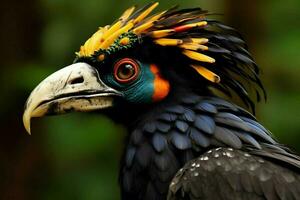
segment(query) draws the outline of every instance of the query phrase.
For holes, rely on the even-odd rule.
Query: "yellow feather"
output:
[[[219,83],[221,79],[220,78],[219,76],[206,68],[198,65],[191,65],[198,73],[206,79],[210,81],[215,83]]]
[[[133,23],[136,24],[138,23],[148,16],[159,4],[160,3],[156,2],[147,9],[136,18],[134,19]]]
[[[191,38],[191,39],[193,43],[204,44],[208,43],[209,40],[206,38]]]
[[[133,33],[137,34],[141,33],[146,30],[153,26],[153,21],[148,21],[150,22],[147,22],[137,27],[138,28],[133,29]]]
[[[188,50],[183,50],[183,54],[194,60],[196,60],[202,62],[214,63],[215,61],[215,59],[200,53],[194,51]]]
[[[151,37],[155,38],[159,38],[167,36],[175,32],[173,29],[166,29],[164,30],[160,30],[151,32]]]
[[[89,56],[93,54],[96,49],[97,51],[100,47],[100,42],[102,38],[103,34],[103,28],[100,28],[97,32],[92,35],[84,44],[84,45],[80,47],[80,49],[79,54],[83,56]]]
[[[155,40],[155,43],[160,45],[163,46],[176,46],[183,43],[183,41],[179,39],[174,39],[163,38]]]
[[[160,12],[160,13],[155,15],[148,20],[146,21],[152,21],[153,22],[157,20],[168,11],[164,11]]]
[[[179,46],[179,47],[184,49],[196,51],[199,50],[208,50],[208,47],[204,45],[202,45],[195,43],[186,43]]]
[[[124,21],[128,19],[134,11],[136,7],[135,6],[131,6],[133,7],[128,8],[122,15],[119,19],[119,20],[124,22]]]
[[[119,21],[112,25],[108,30],[104,32],[103,37],[103,41],[107,39],[108,38],[122,27],[122,22],[120,19]]]
[[[166,11],[164,11],[152,17],[146,22],[142,24],[135,28],[134,28],[133,32],[136,34],[142,33],[144,31],[148,29],[153,26],[153,23],[163,15]]]
[[[107,38],[100,46],[100,48],[105,49],[109,47],[115,40],[115,39],[123,33],[126,32],[131,29],[134,25],[132,21],[131,21],[129,22],[125,25],[125,26],[120,29],[119,29]]]
[[[205,51],[209,49],[207,46],[203,45],[201,45],[199,44],[198,46],[200,50],[204,50]]]

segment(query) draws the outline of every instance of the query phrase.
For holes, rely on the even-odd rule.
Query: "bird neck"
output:
[[[132,125],[127,125],[129,133],[126,143],[124,154],[121,161],[120,182],[122,193],[122,199],[156,199],[161,200],[166,199],[169,184],[176,173],[186,162],[201,154],[204,149],[199,148],[195,152],[191,147],[191,141],[186,134],[195,115],[194,111],[189,108],[189,104],[194,101],[195,102],[203,97],[187,90],[178,89],[175,95],[171,94],[165,101],[159,103],[154,106],[148,107],[133,108],[132,112],[127,112],[127,123]]]
[[[183,83],[174,85],[180,85],[172,89],[167,97],[161,101],[149,104],[137,104],[125,102],[121,100],[116,103],[118,106],[114,107],[109,110],[107,110],[105,114],[118,123],[123,125],[127,129],[129,133],[133,132],[138,126],[142,126],[148,122],[152,118],[163,113],[166,107],[175,106],[173,105],[181,104],[185,98],[193,98],[197,99],[203,97],[213,96],[213,94],[206,88],[195,89],[191,87],[188,87]]]

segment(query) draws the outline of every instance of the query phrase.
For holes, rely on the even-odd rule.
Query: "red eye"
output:
[[[119,60],[114,66],[114,76],[117,81],[121,83],[127,83],[136,79],[138,75],[139,71],[139,67],[137,62],[132,59],[128,58],[126,58]]]

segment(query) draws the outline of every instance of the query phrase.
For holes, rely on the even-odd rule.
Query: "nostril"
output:
[[[76,84],[83,83],[84,82],[84,78],[81,76],[73,79],[69,82],[71,85]]]

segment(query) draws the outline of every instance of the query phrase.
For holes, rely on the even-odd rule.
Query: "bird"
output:
[[[23,122],[27,132],[31,133],[30,124],[31,118],[66,113],[73,111],[84,112],[93,111],[107,116],[125,127],[127,134],[124,144],[124,149],[120,164],[119,179],[121,200],[195,200],[202,199],[211,200],[252,199],[285,200],[300,199],[300,157],[294,151],[277,141],[270,131],[258,122],[255,116],[256,104],[266,98],[266,92],[260,78],[260,70],[248,49],[246,42],[237,30],[213,18],[214,14],[200,8],[192,8],[182,9],[175,6],[161,12],[153,13],[159,2],[152,2],[142,7],[130,7],[111,25],[100,27],[79,49],[72,64],[57,71],[47,77],[32,91],[25,104]],[[239,98],[240,104],[234,102]]]

